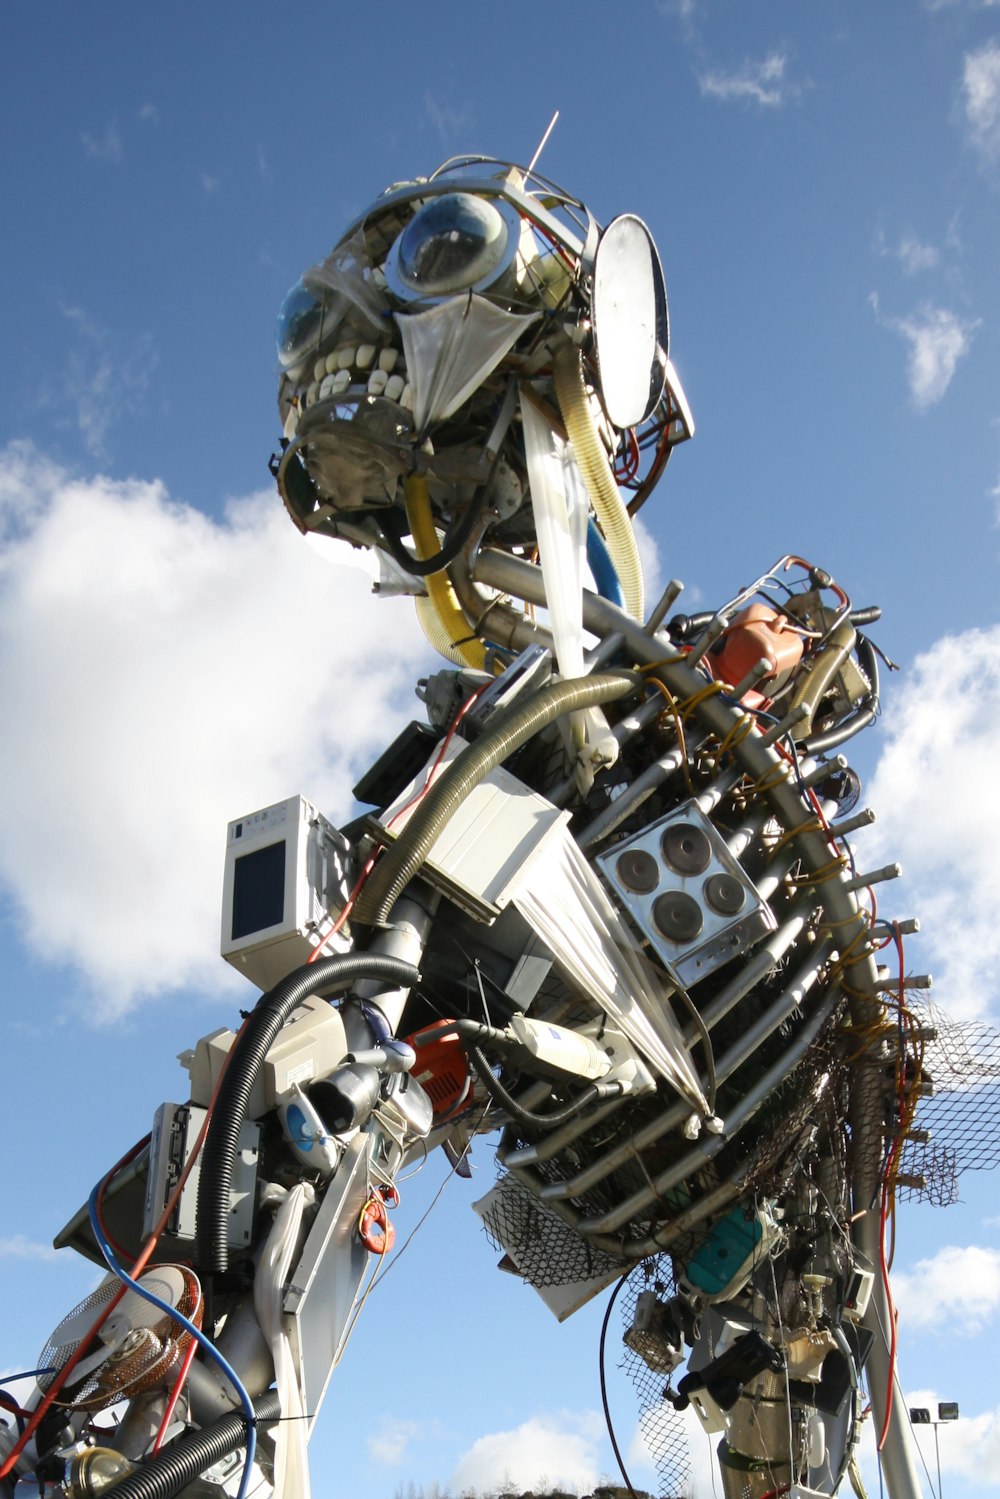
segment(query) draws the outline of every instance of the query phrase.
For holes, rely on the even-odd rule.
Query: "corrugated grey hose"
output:
[[[641,686],[643,679],[635,672],[619,670],[563,681],[540,690],[524,704],[515,704],[502,715],[494,727],[462,752],[419,803],[396,842],[381,857],[363,889],[354,909],[353,920],[370,925],[384,925],[395,901],[418,872],[445,824],[476,785],[527,741],[565,713],[614,701]]]
[[[119,1499],[172,1499],[207,1469],[246,1443],[247,1437],[247,1420],[243,1414],[234,1412],[199,1430],[185,1434],[153,1457],[145,1464],[113,1485]],[[271,1390],[253,1401],[256,1426],[279,1420],[280,1410],[277,1394]]]
[[[196,1224],[196,1262],[200,1271],[221,1274],[228,1269],[230,1198],[235,1158],[252,1091],[269,1050],[291,1013],[310,995],[349,987],[358,978],[375,978],[391,985],[413,987],[420,979],[419,971],[411,965],[384,954],[347,952],[301,966],[260,997],[242,1033],[234,1043],[205,1140],[197,1197]]]

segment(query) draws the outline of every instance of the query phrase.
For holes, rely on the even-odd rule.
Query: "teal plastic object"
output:
[[[763,1238],[763,1229],[758,1214],[748,1218],[742,1208],[736,1207],[718,1221],[710,1234],[686,1269],[685,1278],[693,1286],[707,1296],[716,1297],[725,1293],[734,1282],[744,1276],[752,1263]]]

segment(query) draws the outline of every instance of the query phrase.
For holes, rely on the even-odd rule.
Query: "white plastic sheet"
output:
[[[402,339],[408,379],[414,390],[414,424],[420,434],[429,426],[447,419],[465,402],[506,355],[529,325],[538,320],[539,314],[512,314],[473,293],[452,298],[419,313],[395,313]]]
[[[575,678],[585,675],[583,612],[583,593],[586,571],[586,539],[590,500],[570,444],[557,433],[527,393],[522,392],[521,409],[530,491],[546,598],[561,678]],[[585,758],[595,765],[614,763],[618,747],[599,708],[573,713],[570,720],[576,750],[586,749]]]
[[[265,1246],[254,1284],[254,1309],[273,1356],[282,1420],[274,1429],[275,1453],[274,1492],[278,1499],[311,1499],[307,1447],[308,1425],[287,1327],[290,1320],[283,1311],[282,1300],[300,1235],[304,1208],[315,1199],[314,1189],[307,1183],[300,1183],[290,1190],[279,1210]]]
[[[679,1027],[666,1000],[663,983],[635,943],[594,872],[567,828],[552,834],[511,891],[514,904],[551,951],[563,975],[581,993],[588,996],[619,1025],[644,1058],[704,1117],[710,1112]]]

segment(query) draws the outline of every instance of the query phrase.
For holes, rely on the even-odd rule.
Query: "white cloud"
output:
[[[159,115],[156,106],[149,101],[141,106],[138,112],[137,117],[141,122],[155,125],[159,123]]]
[[[980,325],[978,320],[966,323],[953,312],[927,304],[909,318],[882,320],[884,325],[896,332],[908,343],[907,377],[912,399],[917,409],[923,411],[940,401],[946,392],[960,360],[968,353],[973,336]]]
[[[883,748],[867,794],[879,820],[864,836],[864,856],[867,867],[897,859],[903,866],[908,907],[899,914],[920,916],[923,933],[912,942],[919,968],[933,967],[936,997],[953,1020],[988,1014],[998,999],[996,974],[1000,971],[1000,926],[995,918],[1000,901],[1000,866],[995,855],[1000,842],[1000,799],[993,795],[997,736],[1000,732],[1000,625],[944,638],[918,657],[902,682],[894,685],[883,720]]]
[[[220,183],[218,178],[205,171],[201,171],[200,178],[203,191],[206,195],[213,195],[218,189]]]
[[[1000,42],[991,41],[965,56],[962,83],[965,115],[971,142],[987,161],[993,161],[1000,157]]]
[[[685,23],[692,21],[696,13],[697,7],[697,0],[656,0],[656,9],[662,15],[668,18],[677,19]]]
[[[142,408],[158,360],[150,337],[145,334],[118,336],[94,321],[82,307],[62,306],[60,312],[72,326],[76,336],[64,368],[51,389],[43,391],[38,398],[40,406],[56,410],[56,424],[69,426],[68,411],[89,452],[96,459],[105,459],[108,434],[114,424]]]
[[[910,274],[936,267],[940,259],[940,252],[933,246],[923,244],[915,236],[909,235],[901,239],[897,249],[897,254],[906,272]]]
[[[690,1499],[718,1499],[718,1470],[715,1453],[720,1436],[706,1434],[692,1406],[679,1413],[673,1412],[670,1406],[653,1406],[642,1413],[628,1448],[626,1466],[635,1486],[641,1485],[654,1494],[663,1484],[668,1493],[682,1493]],[[654,1465],[657,1459],[663,1460],[664,1470],[659,1473]]]
[[[478,1438],[459,1460],[448,1486],[452,1492],[492,1490],[500,1484],[519,1490],[538,1489],[543,1482],[579,1493],[589,1492],[600,1479],[598,1444],[605,1425],[597,1412],[577,1414],[562,1412],[557,1415],[532,1418],[513,1430],[497,1432]]]
[[[780,106],[799,94],[799,88],[791,84],[785,76],[788,60],[786,52],[773,51],[760,61],[746,60],[741,67],[730,72],[714,70],[700,74],[698,80],[701,93],[725,102],[751,102],[763,107]]]
[[[399,1466],[408,1455],[409,1449],[415,1437],[419,1435],[422,1429],[418,1422],[383,1417],[373,1432],[365,1437],[366,1446],[373,1460],[389,1466]]]
[[[916,1424],[912,1428],[927,1473],[934,1473],[939,1456],[942,1476],[947,1473],[966,1476],[973,1479],[976,1493],[1000,1485],[1000,1409],[994,1409],[970,1416],[962,1409],[958,1421],[941,1423],[937,1427],[937,1451],[933,1424]],[[925,1408],[936,1419],[938,1401],[953,1399],[952,1395],[932,1389],[907,1391],[905,1398],[906,1409]]]
[[[884,258],[888,257],[899,261],[907,275],[911,275],[934,268],[940,263],[940,251],[934,246],[924,243],[911,233],[903,234],[895,244],[889,243],[883,230],[880,227],[876,234],[875,246],[878,254]]]
[[[473,122],[473,112],[468,106],[457,110],[441,103],[430,91],[426,91],[424,97],[424,106],[428,118],[440,139],[447,144],[459,137],[468,134]]]
[[[101,160],[111,163],[119,163],[123,157],[123,147],[117,121],[112,121],[101,136],[96,137],[84,131],[81,138],[87,155],[93,159]]]
[[[918,1261],[911,1272],[894,1272],[891,1279],[893,1297],[904,1332],[936,1329],[946,1325],[950,1332],[966,1336],[978,1334],[1000,1308],[1000,1250],[975,1245],[963,1246],[945,1246],[929,1258]]]
[[[221,523],[172,500],[159,483],[72,478],[27,444],[13,444],[0,455],[0,696],[6,720],[0,742],[0,879],[17,913],[21,937],[37,954],[75,969],[93,988],[99,1018],[118,1014],[144,995],[185,986],[218,988],[231,972],[217,955],[220,886],[227,820],[300,791],[341,822],[350,809],[352,784],[417,708],[411,682],[428,657],[408,600],[373,600],[368,575],[352,563],[350,551],[331,542],[326,559],[302,542],[272,493],[232,502]]]
[[[645,606],[647,614],[662,593],[664,585],[662,578],[662,565],[657,542],[653,534],[640,515],[636,515],[633,520],[633,524],[643,575]]]
[[[56,1260],[59,1252],[49,1244],[29,1240],[25,1235],[19,1233],[12,1236],[0,1238],[0,1259]]]

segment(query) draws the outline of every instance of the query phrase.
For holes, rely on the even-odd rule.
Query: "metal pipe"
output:
[[[539,1161],[551,1159],[566,1146],[619,1109],[624,1100],[620,1098],[604,1102],[590,1112],[569,1121],[558,1129],[547,1133],[542,1140],[535,1144],[508,1151],[498,1147],[497,1155],[503,1165],[511,1166],[529,1166]]]
[[[747,1094],[731,1124],[727,1124],[727,1135],[734,1134],[750,1120],[770,1093],[795,1068],[834,1012],[842,997],[839,988],[835,984],[820,1003],[817,1009],[784,1053]],[[662,1247],[660,1240],[673,1225],[667,1225],[665,1230],[660,1230],[642,1240],[625,1242],[618,1250],[631,1260],[638,1260],[659,1252]],[[688,1227],[701,1220],[696,1215],[701,1204],[697,1204],[681,1217],[692,1219]],[[739,1196],[739,1183],[733,1186],[733,1196]]]
[[[418,968],[440,896],[428,886],[413,882],[392,908],[389,927],[376,931],[369,946],[370,952],[397,958]],[[410,994],[409,988],[386,989],[378,980],[359,979],[352,989],[352,997],[358,1000],[375,999],[393,1033],[398,1026]]]
[[[593,846],[604,836],[612,831],[652,794],[682,763],[683,755],[678,744],[674,746],[648,765],[623,793],[600,812],[577,836],[578,845],[585,851]]]
[[[671,579],[647,619],[644,627],[647,633],[652,636],[656,633],[670,609],[683,591],[684,585],[678,579]]]
[[[680,1101],[569,1179],[545,1185],[539,1193],[543,1200],[580,1196],[632,1159],[637,1159],[641,1151],[684,1122],[691,1109]],[[722,1083],[743,1063],[758,1044],[787,1018],[817,980],[825,955],[814,950],[809,962],[757,1021],[716,1063],[717,1081]]]
[[[580,1232],[604,1232],[619,1228],[637,1214],[646,1210],[673,1188],[701,1169],[741,1128],[749,1117],[748,1105],[757,1090],[750,1090],[726,1119],[723,1132],[709,1137],[647,1185],[599,1217],[581,1220]],[[817,972],[791,987],[761,1016],[750,1030],[717,1064],[717,1076],[728,1076],[753,1054],[759,1044],[789,1017],[816,980]],[[786,1052],[778,1062],[780,1077],[788,1070],[784,1067]]]
[[[703,1006],[701,1012],[705,1025],[711,1029],[728,1013],[762,980],[775,970],[784,956],[794,944],[804,928],[809,912],[808,908],[795,908],[743,966],[738,974],[711,1000]],[[692,1045],[697,1033],[693,1031],[690,1037]]]

